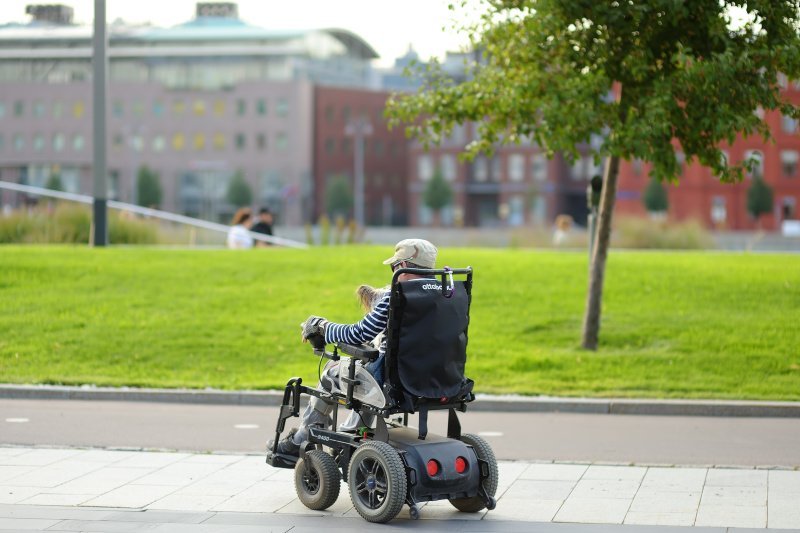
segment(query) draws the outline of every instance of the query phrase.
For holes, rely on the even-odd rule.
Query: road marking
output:
[[[504,435],[502,432],[492,431],[483,431],[485,432],[481,432],[477,433],[478,436],[485,437],[501,437]]]
[[[237,424],[233,426],[236,429],[258,429],[260,425],[254,424]]]
[[[6,421],[4,422],[11,423],[25,423],[29,422],[29,418],[8,418],[4,420]]]

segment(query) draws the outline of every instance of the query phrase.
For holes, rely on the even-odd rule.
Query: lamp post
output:
[[[93,65],[93,212],[93,236],[92,241],[94,246],[106,246],[108,242],[107,219],[107,172],[106,133],[107,119],[106,115],[108,86],[107,70],[108,64],[107,49],[108,41],[106,31],[106,7],[105,0],[94,0]]]
[[[365,137],[371,135],[373,131],[372,127],[366,116],[363,115],[347,123],[345,130],[345,134],[354,138],[354,215],[355,221],[358,227],[364,227],[364,147]]]

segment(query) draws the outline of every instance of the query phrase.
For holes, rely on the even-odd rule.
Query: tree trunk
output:
[[[595,240],[589,271],[589,285],[583,327],[582,347],[586,349],[597,350],[600,325],[601,307],[605,268],[610,240],[612,217],[617,187],[619,164],[619,157],[613,156],[607,160],[604,172],[604,180],[599,209]]]
[[[592,350],[597,350],[599,336],[603,287],[606,262],[610,240],[613,211],[616,197],[620,157],[611,155],[607,160],[604,171],[603,184],[600,202],[594,246],[590,264],[589,277],[589,283],[582,335],[582,348]],[[624,124],[627,117],[629,102],[625,97],[624,88],[620,88],[619,111],[620,122]]]

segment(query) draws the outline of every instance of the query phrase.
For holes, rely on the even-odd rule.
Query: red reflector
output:
[[[439,463],[435,460],[432,459],[427,462],[427,471],[429,476],[434,476],[438,474],[439,472]]]
[[[457,473],[463,473],[466,469],[467,467],[467,463],[464,457],[458,457],[455,461],[455,469]]]

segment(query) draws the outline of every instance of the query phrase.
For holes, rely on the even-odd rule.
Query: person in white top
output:
[[[254,247],[254,240],[250,234],[249,229],[252,224],[252,214],[250,208],[243,207],[236,212],[232,220],[232,226],[228,232],[227,237],[227,247],[231,249],[249,249]]]

